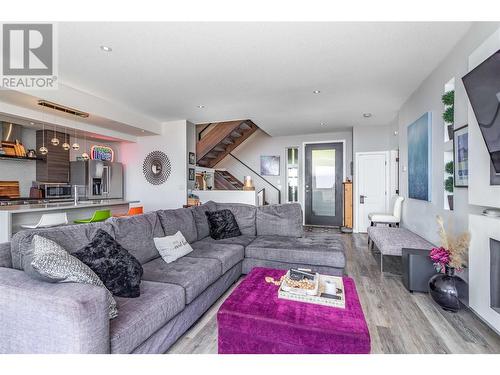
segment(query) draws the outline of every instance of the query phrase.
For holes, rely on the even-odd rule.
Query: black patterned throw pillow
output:
[[[205,214],[206,214],[209,226],[210,235],[213,239],[218,240],[226,238],[230,238],[240,236],[241,234],[239,227],[233,214],[229,209],[224,209],[217,211],[206,211]]]
[[[72,254],[94,271],[110,292],[114,295],[120,297],[127,297],[134,298],[140,296],[140,285],[143,269],[139,261],[125,249],[109,234],[105,230],[100,229],[89,244]]]

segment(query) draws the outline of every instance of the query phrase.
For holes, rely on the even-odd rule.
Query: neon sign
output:
[[[111,148],[107,146],[97,145],[93,145],[91,148],[90,158],[93,160],[110,161],[111,163],[114,159],[114,152]]]

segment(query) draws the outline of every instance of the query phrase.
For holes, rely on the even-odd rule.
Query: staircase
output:
[[[230,173],[226,171],[220,170],[216,170],[214,174],[214,184],[216,190],[243,190],[243,183],[237,179]]]
[[[258,128],[250,119],[240,120],[215,123],[205,124],[204,129],[200,133],[196,148],[197,160],[197,164],[203,167],[212,168],[229,154],[233,150],[247,139],[250,135],[254,133]]]

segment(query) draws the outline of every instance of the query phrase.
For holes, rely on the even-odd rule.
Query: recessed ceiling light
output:
[[[201,109],[205,108],[205,105],[198,105],[197,108]]]
[[[314,94],[318,94],[322,91],[318,90],[314,90],[313,92]]]
[[[369,118],[372,117],[372,113],[363,113],[363,117],[365,118]]]
[[[112,52],[112,48],[108,46],[102,45],[101,44],[100,48],[102,51],[107,52]]]

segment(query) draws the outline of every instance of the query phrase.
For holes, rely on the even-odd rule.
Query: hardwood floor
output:
[[[331,229],[314,229],[307,235],[337,235],[345,242],[347,260],[346,273],[355,280],[356,286],[367,321],[371,337],[372,353],[500,353],[500,336],[479,320],[471,311],[464,309],[455,314],[446,312],[434,303],[426,293],[418,293],[410,294],[404,287],[398,274],[400,265],[399,258],[391,257],[384,258],[384,275],[380,273],[379,255],[371,252],[367,248],[367,236],[359,234],[337,234]],[[235,285],[187,332],[170,348],[169,353],[217,353],[217,334],[216,315],[218,308],[236,286]]]

